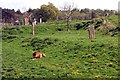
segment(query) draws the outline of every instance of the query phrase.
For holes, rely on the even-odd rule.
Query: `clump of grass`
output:
[[[33,48],[33,50],[41,51],[41,50],[50,45],[55,44],[58,40],[56,37],[55,39],[49,38],[45,38],[41,39],[36,37],[34,38],[31,39],[31,38],[23,40],[22,43],[23,43],[22,47],[32,46]]]

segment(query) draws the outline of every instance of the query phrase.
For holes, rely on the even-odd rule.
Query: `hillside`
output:
[[[15,26],[3,27],[2,53],[2,73],[3,79],[8,78],[22,78],[26,80],[26,79],[31,78],[117,78],[118,76],[118,69],[119,71],[118,64],[118,37],[116,36],[110,37],[112,36],[107,35],[103,35],[103,33],[99,31],[96,30],[96,32],[94,42],[91,42],[88,37],[88,34],[87,27],[76,30],[74,26],[72,27],[70,32],[67,32],[65,27],[65,23],[63,22],[53,22],[49,23],[37,24],[35,27],[35,38],[31,38],[32,34],[31,33],[31,26]],[[46,56],[47,57],[36,60],[32,60],[32,52],[35,51],[39,51],[46,54]],[[71,23],[71,25],[75,25],[75,24],[80,22],[81,24],[81,21],[76,21]]]

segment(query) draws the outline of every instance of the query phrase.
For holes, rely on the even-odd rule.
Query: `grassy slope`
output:
[[[56,30],[59,26],[63,27],[65,25],[63,24],[54,24],[50,23],[52,24],[41,24],[35,27],[36,34],[36,38],[35,38],[38,42],[34,42],[33,44],[37,44],[33,48],[31,44],[32,43],[31,34],[31,27],[27,27],[22,26],[19,30],[13,27],[16,31],[15,35],[17,35],[17,38],[11,39],[3,40],[3,45],[2,49],[3,53],[3,66],[2,64],[3,69],[2,74],[3,72],[3,77],[8,78],[12,77],[17,78],[63,78],[61,77],[67,78],[71,78],[69,77],[76,78],[92,78],[97,77],[108,78],[113,77],[111,78],[116,78],[118,74],[117,58],[118,56],[117,49],[118,45],[117,37],[112,37],[105,35],[100,34],[102,33],[96,32],[96,37],[93,43],[88,38],[88,34],[87,30],[81,30],[77,31],[73,30],[70,32],[66,32],[65,29],[62,31],[56,31]],[[39,44],[39,40],[43,40],[48,39],[48,43],[50,39],[53,43],[42,47],[41,51],[46,54],[46,58],[42,58],[35,61],[31,60],[32,56],[32,51],[37,50],[36,48]],[[44,42],[40,44],[44,45]],[[53,40],[57,39],[56,40],[56,41]],[[49,44],[46,42],[45,42],[45,43]]]
[[[110,16],[106,18],[111,21],[115,24],[118,25],[118,16],[114,15]]]

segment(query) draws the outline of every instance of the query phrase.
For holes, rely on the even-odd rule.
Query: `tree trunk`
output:
[[[69,33],[70,29],[69,30],[70,27],[69,18],[68,20],[67,18],[67,30]]]

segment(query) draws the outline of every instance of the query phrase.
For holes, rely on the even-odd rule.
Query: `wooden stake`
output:
[[[34,31],[34,22],[32,22],[32,34],[33,38],[35,34]]]

